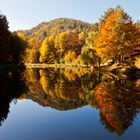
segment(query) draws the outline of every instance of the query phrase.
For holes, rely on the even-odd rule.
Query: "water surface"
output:
[[[138,139],[140,135],[139,132],[140,127],[139,122],[140,117],[139,113],[140,103],[140,80],[136,78],[128,76],[124,77],[120,76],[116,76],[110,73],[101,73],[93,70],[87,69],[29,69],[21,73],[11,73],[11,72],[0,75],[1,92],[0,103],[0,118],[1,122],[0,131],[0,139],[5,140],[19,139],[22,140],[55,140],[59,139],[64,140],[91,140],[95,139],[106,140],[123,140]]]

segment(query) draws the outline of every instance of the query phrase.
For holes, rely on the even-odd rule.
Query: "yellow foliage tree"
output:
[[[57,56],[59,57],[59,61],[61,61],[66,53],[71,50],[77,52],[79,52],[77,51],[81,49],[79,48],[78,47],[79,39],[79,35],[76,33],[72,32],[68,31],[70,32],[63,32],[57,35],[55,41],[55,47],[57,51]]]
[[[52,35],[50,36],[45,39],[44,40],[42,43],[41,47],[40,48],[40,56],[39,60],[40,62],[53,63],[55,59],[54,56],[54,51],[55,53],[54,48],[54,38],[56,38]]]
[[[73,63],[76,59],[77,57],[75,51],[70,51],[65,55],[64,59],[66,64],[67,63]]]
[[[25,41],[26,41],[26,38],[24,33],[20,32],[18,32],[17,35],[19,38]]]
[[[136,67],[139,68],[140,68],[140,57],[136,57],[135,64]]]

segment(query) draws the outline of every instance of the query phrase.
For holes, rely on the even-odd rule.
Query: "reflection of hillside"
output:
[[[74,109],[86,105],[90,105],[100,110],[100,118],[103,125],[111,132],[115,132],[118,134],[123,134],[125,131],[132,123],[140,107],[140,96],[139,92],[140,90],[139,86],[140,80],[135,81],[135,79],[131,80],[123,78],[119,79],[116,75],[114,78],[113,74],[104,74],[86,69],[78,69],[52,69],[30,70],[25,72],[24,77],[28,90],[27,94],[24,94],[23,98],[31,99],[32,100],[43,106],[48,106],[55,109],[60,110],[65,110]]]
[[[46,106],[59,110],[66,110],[75,109],[83,106],[87,104],[87,103],[81,100],[77,101],[79,102],[75,101],[69,101],[61,99],[57,99],[49,95],[47,95],[43,93],[40,93],[35,95],[33,94],[27,94],[23,97],[29,99],[30,99],[36,102],[40,105],[45,107]]]
[[[24,94],[25,98],[29,98],[37,102],[41,105],[44,106],[48,106],[61,110],[65,110],[72,109],[86,105],[87,103],[83,96],[82,96],[84,92],[83,88],[81,86],[81,79],[78,77],[82,77],[84,75],[89,73],[90,71],[85,69],[85,71],[78,69],[80,70],[74,69],[76,70],[60,70],[62,71],[52,69],[48,69],[46,70],[31,70],[25,73],[24,76],[27,85],[29,90],[28,94]],[[73,78],[73,76],[75,77],[77,78]],[[79,70],[79,74],[78,72]]]

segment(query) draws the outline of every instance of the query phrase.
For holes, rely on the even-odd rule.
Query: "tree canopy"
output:
[[[44,22],[33,28],[29,30],[23,30],[12,33],[8,30],[8,23],[5,16],[3,15],[0,16],[0,44],[1,50],[0,63],[18,63],[18,61],[22,61],[26,63],[45,63],[49,64],[60,63],[81,65],[98,66],[102,65],[109,62],[115,63],[116,62],[126,62],[126,58],[127,59],[137,51],[138,53],[140,50],[140,29],[139,22],[134,23],[129,15],[124,11],[122,7],[118,6],[115,8],[109,8],[101,17],[98,23],[92,24],[77,20],[65,18],[60,18],[53,20],[49,22]]]

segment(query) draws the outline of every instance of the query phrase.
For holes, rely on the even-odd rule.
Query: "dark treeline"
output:
[[[12,33],[8,30],[9,26],[8,28],[8,23],[6,17],[7,16],[1,15],[0,16],[0,64],[1,66],[7,64],[15,63],[18,64],[21,60],[21,55],[24,51],[25,47],[26,42],[25,42],[18,37],[16,33]]]
[[[26,89],[24,82],[20,79],[20,74],[18,73],[14,73],[8,72],[10,73],[1,73],[0,76],[0,83],[1,87],[0,85],[1,90],[0,99],[0,125],[1,125],[3,121],[7,118],[8,114],[11,111],[9,110],[11,101],[15,99],[15,101],[17,100]]]

